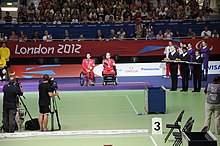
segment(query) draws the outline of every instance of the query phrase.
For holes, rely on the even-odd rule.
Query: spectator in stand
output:
[[[62,19],[62,15],[60,11],[58,10],[54,15],[54,22],[52,23],[57,24],[61,24]]]
[[[0,42],[4,42],[8,41],[8,37],[6,36],[4,32],[2,32],[1,34],[0,32],[1,37],[0,35]]]
[[[110,16],[113,16],[114,19],[114,16],[112,15],[110,10],[109,9],[106,13],[105,18],[104,17],[105,22],[108,22],[110,18]]]
[[[131,15],[132,15],[129,9],[129,7],[126,7],[124,11],[122,13],[123,21],[128,22],[131,20]]]
[[[206,20],[204,16],[202,11],[201,10],[198,14],[197,19],[196,17],[196,21],[205,21]]]
[[[18,36],[16,34],[15,30],[13,30],[12,29],[11,34],[9,38],[9,41],[14,41],[12,42],[18,41]]]
[[[186,6],[185,9],[185,19],[190,19],[191,17],[191,11],[189,6]]]
[[[172,36],[175,38],[180,39],[181,37],[179,30],[176,30],[174,35]]]
[[[83,34],[80,34],[78,41],[84,41],[85,39]]]
[[[193,38],[197,37],[196,36],[195,31],[194,33],[190,27],[188,30],[188,37]]]
[[[166,32],[164,34],[164,39],[172,39],[173,35],[172,31],[170,30],[172,29],[167,28]]]
[[[26,13],[27,12],[23,13],[25,12],[18,12],[17,22],[24,23],[22,22],[27,22],[28,20]]]
[[[167,13],[165,11],[165,7],[162,7],[162,9],[159,13],[159,19],[163,19],[165,17],[166,18]]]
[[[103,21],[103,18],[104,18],[104,6],[102,2],[98,2],[99,4],[97,4],[97,9],[96,10],[97,11],[97,15],[100,20],[102,18]],[[101,17],[101,18],[100,17]]]
[[[219,38],[219,35],[216,29],[214,29],[212,33],[212,38]]]
[[[54,41],[52,39],[52,34],[51,36],[47,30],[45,30],[43,38],[43,41],[48,42]]]
[[[102,31],[101,30],[97,30],[97,34],[96,34],[95,38],[99,40],[104,40],[104,35]]]
[[[146,26],[144,31],[145,35],[144,35],[147,40],[153,33],[153,27],[151,25],[147,25],[149,26]]]
[[[206,38],[210,38],[211,36],[211,31],[207,29],[209,28],[207,27],[206,25],[204,29],[201,33],[201,37]]]
[[[72,15],[72,19],[71,23],[74,24],[75,23],[79,23],[78,15],[77,14],[73,14],[75,15]]]
[[[32,37],[32,41],[36,42],[39,41],[40,41],[41,36],[40,38],[39,34],[37,30],[35,30],[33,36]]]
[[[89,20],[89,21],[94,22],[96,22],[98,17],[97,18],[96,10],[94,9],[89,10],[91,11],[88,16]]]
[[[163,40],[164,36],[163,35],[162,30],[159,30],[158,34],[156,35],[156,39],[159,40]]]
[[[123,27],[121,27],[119,31],[117,33],[118,38],[121,40],[125,39],[126,37],[126,33]]]
[[[26,42],[27,41],[27,37],[22,29],[21,31],[20,29],[19,42]]]
[[[110,23],[114,23],[115,22],[114,17],[113,15],[110,15],[108,22]]]
[[[142,20],[147,20],[149,16],[149,15],[146,8],[144,8],[143,10],[142,8],[141,15]]]
[[[13,22],[12,21],[12,16],[11,16],[9,11],[6,11],[6,16],[2,19],[7,23]]]
[[[143,24],[142,26],[141,21],[137,21],[136,23],[135,30],[135,38],[138,39],[142,38],[143,30]]]
[[[63,21],[62,22],[66,23],[71,22],[71,17],[69,11],[66,10],[64,14],[63,15]]]
[[[62,14],[67,13],[65,12],[70,13],[70,8],[68,4],[69,3],[64,3],[62,7],[63,7],[62,10]]]
[[[117,36],[114,29],[111,29],[110,31],[110,35],[109,39],[111,40],[115,40],[117,37]]]
[[[64,32],[63,40],[64,39],[63,41],[70,41],[72,39],[72,35],[69,33],[69,30],[65,29]]]

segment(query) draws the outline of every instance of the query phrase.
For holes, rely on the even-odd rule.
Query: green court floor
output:
[[[183,126],[188,118],[191,116],[195,119],[195,122],[192,131],[199,131],[203,128],[204,120],[204,107],[205,97],[203,92],[199,93],[192,93],[191,90],[187,93],[167,91],[166,102],[166,114],[156,114],[142,115],[138,116],[136,112],[144,112],[144,90],[115,90],[113,91],[86,91],[64,92],[60,92],[60,96],[61,100],[56,99],[58,107],[59,115],[62,127],[61,131],[71,131],[94,130],[121,130],[144,129],[148,129],[148,133],[134,134],[114,134],[92,135],[87,134],[67,136],[36,136],[30,137],[8,138],[0,139],[0,146],[10,146],[14,145],[19,146],[33,146],[44,145],[59,146],[63,145],[68,146],[102,146],[105,144],[111,144],[115,146],[171,146],[174,141],[172,134],[167,143],[164,143],[164,139],[168,131],[165,127],[166,123],[173,123],[182,109],[186,110],[185,111],[181,125]],[[25,95],[26,99],[23,99],[31,114],[34,118],[38,117],[38,93],[27,92]],[[161,117],[163,124],[163,134],[157,135],[151,134],[151,120],[155,117]],[[2,94],[0,97],[0,113],[2,113]],[[28,131],[24,131],[24,126],[17,132],[30,132]],[[214,132],[214,124],[212,123],[211,131]],[[219,141],[220,137],[219,135],[215,135]],[[29,120],[28,114],[25,120]],[[0,116],[0,121],[3,119]],[[55,122],[55,129],[57,126]],[[50,121],[49,122],[49,128],[50,126]],[[220,146],[219,142],[218,146]]]

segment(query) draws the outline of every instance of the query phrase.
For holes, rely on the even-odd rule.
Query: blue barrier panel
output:
[[[85,38],[92,39],[90,38],[95,38],[96,34],[99,29],[103,31],[105,38],[109,38],[110,34],[110,30],[113,29],[117,32],[122,27],[125,29],[127,38],[131,38],[133,36],[135,28],[136,23],[118,23],[120,24],[114,23],[97,23],[93,24],[0,24],[0,32],[4,32],[7,36],[9,36],[11,32],[11,30],[16,30],[18,35],[18,31],[22,30],[25,32],[29,40],[32,37],[34,30],[38,30],[41,37],[43,36],[45,30],[48,30],[49,32],[53,37],[53,39],[63,39],[64,30],[67,28],[72,35],[73,39],[78,39],[80,34],[84,34]],[[200,36],[201,32],[204,28],[206,25],[212,31],[213,29],[217,29],[219,33],[219,30],[220,20],[216,21],[192,21],[170,22],[166,21],[154,22],[150,22],[144,23],[142,24],[146,26],[150,24],[154,29],[154,34],[156,35],[160,29],[164,33],[168,27],[169,28],[171,29],[173,33],[177,30],[179,30],[181,35],[181,36],[186,37],[187,35],[188,29],[191,28],[195,32],[197,36]]]

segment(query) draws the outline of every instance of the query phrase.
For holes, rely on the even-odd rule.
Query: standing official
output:
[[[183,47],[183,54],[180,55],[180,60],[182,61],[186,61],[186,63],[181,63],[180,70],[182,77],[182,90],[179,91],[183,92],[187,92],[188,90],[189,73],[189,67],[188,62],[190,62],[190,56],[187,52],[187,48],[185,47]]]
[[[209,47],[208,47],[206,42],[204,41],[202,41],[202,46],[199,48],[200,52],[202,58],[203,56],[203,65],[202,63],[204,71],[204,76],[203,80],[207,80],[208,68],[208,64],[210,56],[210,51],[211,51]]]
[[[171,81],[172,83],[170,91],[175,91],[177,90],[178,78],[178,64],[173,62],[170,63],[170,67]],[[179,58],[179,54],[177,53],[175,48],[173,47],[171,47],[171,52],[169,53],[169,57],[168,57],[169,59],[174,61],[178,59]]]
[[[3,89],[4,94],[3,99],[3,129],[5,132],[9,132],[11,133],[15,131],[16,123],[15,118],[17,106],[18,101],[18,97],[16,96],[22,96],[23,94],[23,93],[15,84],[15,79],[14,77],[10,77],[9,79],[9,83],[4,86]]]
[[[95,66],[95,63],[93,59],[91,59],[91,54],[89,53],[86,54],[86,59],[83,59],[82,63],[83,71],[83,72],[85,76],[85,85],[87,86],[89,85],[89,81],[91,81],[91,85],[94,86],[94,74],[93,70]]]
[[[172,46],[173,48],[173,44],[170,40],[167,47],[166,45],[166,47],[164,51],[165,56],[166,54],[166,58],[169,58],[169,55],[171,51]],[[164,78],[169,78],[170,74],[170,64],[168,63],[166,63],[166,72]]]
[[[190,56],[190,63],[192,61],[195,55],[195,51],[194,48],[193,48],[191,43],[188,43],[187,52]],[[192,66],[189,66],[190,73],[189,74],[189,78],[191,81],[192,77]]]
[[[193,80],[194,90],[191,92],[200,92],[201,88],[202,74],[202,65],[203,59],[200,55],[199,51],[197,51],[199,50],[195,51],[195,56],[192,61],[197,63],[199,64],[194,64],[192,65],[193,69]]]
[[[215,76],[213,79],[212,83],[209,83],[205,89],[204,91],[206,96],[205,111],[205,125],[203,126],[207,126],[207,130],[211,129],[210,128],[210,126],[212,115],[214,116],[214,124],[215,134],[220,134],[220,78],[219,76]]]

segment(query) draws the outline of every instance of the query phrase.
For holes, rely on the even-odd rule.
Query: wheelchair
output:
[[[84,86],[85,84],[86,76],[87,75],[83,73],[85,72],[81,71],[79,76],[79,80],[80,86]],[[95,82],[95,76],[94,78],[94,84]],[[93,84],[93,86],[94,86],[94,85]]]
[[[110,71],[111,72],[105,73],[103,70],[102,74],[103,78],[102,79],[102,83],[104,86],[108,84],[108,83],[112,83],[114,86],[117,85],[117,74],[116,69],[114,66],[114,70]]]

